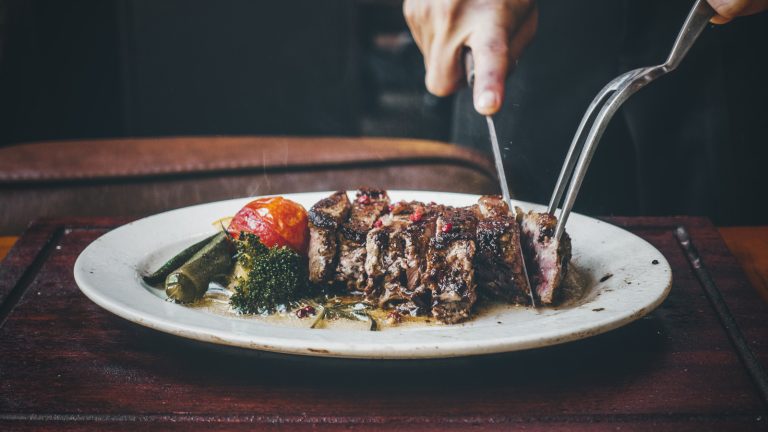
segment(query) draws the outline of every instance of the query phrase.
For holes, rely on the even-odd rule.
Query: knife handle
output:
[[[466,79],[469,87],[473,87],[475,78],[474,61],[471,49],[467,47],[465,47],[462,53]]]

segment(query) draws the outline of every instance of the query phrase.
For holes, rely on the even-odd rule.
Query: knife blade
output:
[[[508,185],[506,179],[502,156],[494,122],[491,116],[485,116],[492,146],[496,170],[499,180],[503,199],[506,204],[511,205],[511,200]]]
[[[511,211],[512,204],[504,168],[502,155],[494,122],[492,116],[484,115],[486,121],[491,143],[497,173],[504,202],[509,206]],[[471,50],[466,49],[464,53],[465,70],[468,84],[470,88],[473,88],[474,82],[474,62]],[[518,250],[530,297],[532,307],[537,308],[535,297],[528,273],[525,258],[522,253],[522,243]]]

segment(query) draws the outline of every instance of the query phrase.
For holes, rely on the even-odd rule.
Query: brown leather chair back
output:
[[[32,220],[44,217],[80,216],[142,216],[179,207],[235,197],[310,191],[352,189],[362,186],[476,193],[494,193],[498,190],[492,163],[484,156],[462,147],[434,141],[370,138],[219,137],[177,137],[169,138],[96,140],[27,143],[0,148],[0,234],[18,234]]]

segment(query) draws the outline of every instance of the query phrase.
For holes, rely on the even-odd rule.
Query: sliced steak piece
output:
[[[479,289],[483,292],[511,303],[530,304],[530,287],[527,282],[521,249],[520,236],[520,229],[514,216],[507,205],[500,196],[482,196],[478,202],[479,218],[476,241],[477,252],[476,261],[476,271]]]
[[[332,280],[338,257],[337,230],[347,220],[351,206],[350,202],[345,191],[339,191],[319,201],[311,207],[308,213],[310,236],[308,252],[309,270],[309,279],[314,284],[327,283]]]
[[[437,216],[435,226],[435,235],[430,244],[427,256],[427,267],[426,276],[431,293],[432,305],[432,315],[438,320],[445,323],[457,323],[470,317],[471,309],[477,298],[473,263],[476,249],[475,240],[477,225],[477,206],[456,209],[446,208]]]
[[[366,244],[366,253],[365,268],[367,279],[365,291],[366,297],[383,307],[389,304],[400,303],[407,300],[400,295],[400,287],[406,282],[406,264],[404,251],[405,247],[403,234],[407,223],[385,215],[382,219],[382,226],[375,228],[368,233]]]
[[[348,219],[341,226],[338,232],[339,252],[339,257],[334,279],[348,289],[352,293],[362,293],[365,289],[367,276],[365,271],[366,251],[366,237],[376,221],[388,211],[389,201],[386,191],[374,189],[362,189],[357,192],[355,200],[352,204]]]
[[[390,213],[380,218],[380,225],[369,232],[366,244],[367,255],[365,268],[368,278],[365,295],[378,303],[380,307],[395,307],[402,312],[413,315],[424,314],[429,308],[429,291],[424,284],[422,276],[426,267],[426,257],[429,241],[434,232],[435,208],[416,201],[395,203],[389,207]]]
[[[526,213],[517,208],[517,218],[520,225],[523,249],[530,278],[535,293],[542,304],[551,304],[558,300],[559,287],[565,276],[571,256],[571,239],[565,231],[559,242],[554,241],[553,236],[557,222],[557,218],[547,213],[539,213],[531,211]]]
[[[432,290],[429,285],[428,266],[428,260],[430,245],[435,237],[437,218],[447,207],[432,203],[426,204],[418,203],[418,205],[411,205],[408,217],[411,223],[407,226],[405,234],[406,284],[400,289],[403,296],[411,300],[398,309],[402,312],[406,312],[412,315],[421,315],[430,312],[432,300]]]

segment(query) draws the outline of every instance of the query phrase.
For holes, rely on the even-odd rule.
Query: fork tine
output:
[[[640,71],[641,73],[634,74],[631,80],[623,82],[619,88],[609,97],[596,116],[580,153],[578,161],[575,166],[575,170],[570,182],[558,220],[554,236],[555,241],[559,241],[561,237],[590,163],[600,140],[612,117],[624,101],[646,84],[648,80],[636,80],[637,76],[644,72],[650,71],[655,68],[645,68]]]
[[[601,104],[603,104],[607,97],[628,79],[633,78],[643,69],[639,68],[627,72],[617,77],[606,85],[591,102],[585,114],[582,118],[570,146],[557,180],[555,188],[549,202],[547,213],[554,215],[564,192],[570,181],[573,170],[576,164],[578,154],[580,154],[582,141],[582,136],[585,131],[587,124],[593,119],[593,115]]]
[[[586,113],[582,118],[575,135],[571,143],[566,156],[565,162],[561,168],[556,184],[555,189],[550,199],[547,212],[553,215],[559,204],[566,187],[567,186],[576,163],[576,152],[581,150],[579,145],[582,141],[581,138],[587,124],[592,118],[592,116],[596,109],[613,90],[605,87],[591,103]]]

